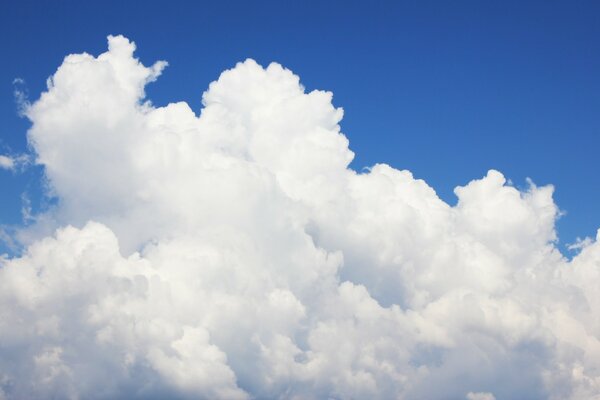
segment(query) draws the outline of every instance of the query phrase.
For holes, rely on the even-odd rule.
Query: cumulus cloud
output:
[[[22,256],[0,260],[0,398],[199,398],[214,399],[429,398],[505,399],[510,398],[589,399],[600,394],[600,235],[569,262],[555,249],[557,212],[551,185],[518,191],[496,170],[455,190],[459,204],[448,206],[424,181],[381,163],[360,174],[347,167],[354,156],[339,126],[344,111],[333,106],[331,92],[305,91],[296,75],[274,62],[265,68],[249,59],[222,73],[203,95],[203,108],[198,115],[183,101],[156,108],[145,97],[144,86],[158,78],[166,65],[163,61],[146,68],[134,55],[135,45],[123,36],[108,37],[109,50],[97,57],[87,54],[69,55],[48,82],[48,89],[24,111],[33,124],[27,135],[58,204],[19,233],[26,246]]]

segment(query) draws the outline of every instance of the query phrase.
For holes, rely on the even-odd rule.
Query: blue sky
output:
[[[308,90],[323,89],[334,92],[334,103],[346,110],[342,128],[356,156],[352,165],[357,170],[381,161],[412,172],[432,186],[444,200],[455,204],[454,187],[483,176],[490,167],[501,171],[518,187],[526,187],[526,176],[540,185],[554,183],[556,203],[567,214],[558,221],[560,244],[571,243],[578,236],[592,236],[600,225],[600,194],[597,157],[600,128],[600,4],[591,1],[423,2],[234,2],[187,2],[164,4],[160,2],[3,2],[0,8],[0,34],[2,58],[0,65],[0,154],[25,152],[28,121],[18,117],[13,94],[13,79],[24,78],[31,99],[36,99],[45,87],[46,78],[54,72],[66,54],[86,51],[95,55],[105,50],[107,34],[123,34],[138,43],[138,55],[146,65],[163,58],[171,64],[160,79],[148,87],[147,96],[157,105],[184,99],[198,112],[202,91],[225,69],[250,56],[263,65],[275,60],[297,73]],[[22,193],[27,193],[36,208],[40,203],[40,170],[32,169],[19,174],[0,170],[0,223],[19,224]]]

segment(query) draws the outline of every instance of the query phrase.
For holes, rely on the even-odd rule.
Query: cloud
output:
[[[467,400],[495,400],[495,396],[494,395],[486,392],[481,392],[473,393],[475,392],[470,392],[466,395]]]
[[[28,96],[28,92],[25,80],[21,78],[15,78],[13,81],[13,87],[14,85],[13,93],[14,99],[17,106],[18,114],[23,117],[26,114],[27,110],[30,105],[29,97]]]
[[[30,157],[24,153],[20,155],[0,155],[0,169],[6,169],[4,170],[14,171],[22,169],[26,167],[30,162]]]
[[[13,170],[15,166],[15,161],[12,157],[4,155],[0,155],[0,168],[9,170]]]
[[[38,163],[43,165],[51,196],[58,197],[57,205],[18,234],[26,246],[21,257],[0,259],[0,391],[6,398],[292,398],[405,398],[513,398],[588,399],[600,392],[600,246],[596,237],[569,262],[555,247],[557,211],[551,186],[515,190],[497,170],[456,189],[459,202],[453,208],[439,199],[433,189],[410,173],[380,163],[359,174],[347,167],[354,156],[339,126],[344,111],[333,106],[331,92],[305,91],[296,75],[276,63],[263,67],[249,59],[222,73],[203,95],[203,108],[198,116],[183,101],[156,108],[145,97],[144,86],[158,78],[166,65],[163,61],[147,67],[134,57],[135,45],[122,36],[108,37],[109,50],[97,57],[86,54],[69,55],[49,81],[48,90],[25,109],[32,126],[27,135]]]

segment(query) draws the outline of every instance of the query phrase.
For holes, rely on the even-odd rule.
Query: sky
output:
[[[493,168],[501,171],[518,187],[525,187],[528,176],[538,185],[554,184],[556,202],[565,215],[557,221],[562,251],[578,237],[593,236],[600,225],[600,195],[595,157],[599,145],[600,67],[598,4],[592,1],[424,2],[236,2],[185,2],[166,7],[162,2],[37,2],[4,2],[0,27],[3,61],[0,66],[0,109],[1,115],[0,147],[6,152],[25,152],[28,120],[19,117],[13,94],[14,80],[19,77],[32,100],[40,94],[48,77],[68,54],[85,51],[96,54],[103,49],[107,34],[122,34],[141,44],[137,55],[146,62],[166,58],[170,65],[159,82],[146,88],[149,97],[157,106],[176,100],[186,100],[197,113],[201,107],[201,92],[223,70],[249,57],[263,64],[276,61],[300,75],[304,87],[333,91],[335,105],[346,110],[342,128],[356,155],[351,167],[359,171],[380,161],[410,171],[430,184],[441,198],[452,204],[457,201],[452,189]],[[27,193],[34,207],[39,206],[39,175],[32,170],[20,174],[0,173],[1,196],[0,221],[10,224],[21,222],[22,193]]]
[[[120,3],[23,2],[0,6],[2,51],[1,76],[0,188],[0,399],[90,398],[173,399],[435,399],[490,400],[514,399],[600,400],[600,215],[595,160],[598,98],[597,6],[592,3],[542,2],[487,4],[481,2],[355,3],[319,2]]]

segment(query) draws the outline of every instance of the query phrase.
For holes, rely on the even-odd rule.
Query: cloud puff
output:
[[[14,169],[15,165],[15,161],[12,157],[4,155],[0,155],[0,168],[5,169],[11,170]]]
[[[439,199],[433,189],[410,173],[381,163],[360,174],[348,168],[353,155],[339,125],[344,112],[332,105],[332,93],[320,91],[305,92],[296,75],[276,63],[264,68],[250,59],[225,72],[205,91],[200,116],[182,102],[156,108],[145,99],[144,86],[159,77],[166,62],[147,67],[134,57],[135,44],[120,36],[109,38],[109,51],[96,57],[87,54],[69,55],[49,81],[48,90],[25,110],[33,125],[27,135],[58,204],[19,236],[29,242],[22,256],[0,260],[0,397],[13,398],[303,398],[431,398],[496,399],[513,398],[588,399],[600,394],[600,244],[590,240],[570,262],[554,247],[557,211],[551,186],[515,190],[497,170],[454,190],[460,201],[453,208]]]
[[[478,393],[469,392],[467,395],[467,400],[495,400],[495,396],[489,393],[477,392]]]
[[[6,169],[4,170],[15,171],[24,168],[30,162],[30,158],[25,154],[19,155],[0,155],[0,169]]]

